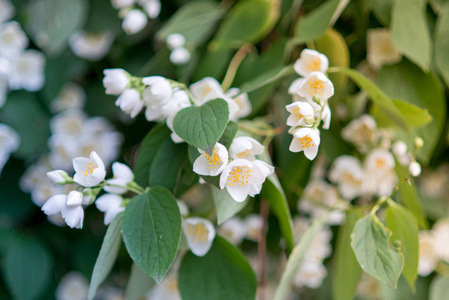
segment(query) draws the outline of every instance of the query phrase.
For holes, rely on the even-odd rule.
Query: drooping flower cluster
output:
[[[32,92],[40,90],[44,83],[44,77],[45,56],[39,51],[32,49],[26,49],[29,44],[29,40],[19,23],[11,19],[15,13],[15,9],[9,0],[4,0],[2,4],[0,15],[0,108],[4,105],[9,90],[15,90],[24,89]]]
[[[119,17],[123,19],[122,23],[122,27],[125,32],[130,35],[135,34],[143,30],[146,26],[148,22],[148,18],[153,19],[158,18],[161,8],[161,4],[160,0],[111,0],[111,3],[114,8],[119,10]]]
[[[305,156],[312,161],[316,157],[320,141],[320,133],[318,127],[323,120],[323,129],[330,129],[331,112],[328,104],[328,100],[334,93],[334,88],[332,82],[324,75],[327,71],[329,63],[326,56],[314,50],[304,49],[301,53],[300,58],[294,63],[294,70],[303,77],[294,81],[289,88],[289,93],[293,95],[293,103],[285,106],[290,115],[287,120],[287,125],[291,127],[288,132],[294,136],[289,151],[296,152],[304,151]]]
[[[186,43],[185,38],[182,34],[176,33],[174,33],[167,36],[166,41],[167,46],[171,51],[170,56],[169,58],[172,63],[176,65],[183,65],[187,63],[190,59],[191,55],[189,51],[185,46]]]
[[[275,169],[263,161],[255,159],[256,155],[262,154],[264,150],[264,146],[254,139],[250,137],[236,137],[229,148],[229,153],[225,146],[219,143],[216,144],[211,155],[199,149],[200,155],[195,161],[193,167],[194,172],[200,175],[209,176],[216,176],[220,175],[219,185],[222,190],[226,189],[233,199],[238,202],[243,202],[248,195],[252,197],[261,192],[262,185],[265,180]]]

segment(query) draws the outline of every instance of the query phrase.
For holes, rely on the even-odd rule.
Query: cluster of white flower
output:
[[[34,92],[40,90],[44,83],[44,73],[45,57],[41,52],[31,49],[25,49],[29,46],[29,41],[27,36],[17,21],[9,20],[15,15],[15,9],[9,0],[0,0],[0,108],[4,105],[8,93],[8,89],[13,90],[23,89]]]
[[[449,218],[443,218],[445,219],[440,219],[433,225],[432,230],[419,231],[419,255],[418,274],[421,276],[427,276],[437,268],[439,260],[449,264]]]
[[[298,269],[294,279],[294,285],[299,288],[305,286],[309,288],[316,289],[320,287],[324,279],[327,275],[327,270],[323,263],[324,259],[330,256],[332,252],[332,248],[330,242],[332,238],[332,232],[329,228],[325,227],[317,234],[305,256],[304,260]],[[294,231],[296,243],[298,241],[305,230],[310,225],[310,221],[303,217],[298,216],[294,218]]]
[[[135,34],[143,30],[146,26],[148,22],[148,18],[153,19],[157,18],[159,16],[161,8],[161,4],[160,0],[111,0],[111,3],[114,8],[119,10],[119,17],[123,19],[122,23],[122,27],[125,32],[130,35]]]
[[[255,159],[255,156],[263,153],[265,147],[256,140],[250,137],[236,137],[229,148],[229,153],[225,146],[219,143],[216,144],[211,155],[199,149],[200,155],[195,161],[193,165],[193,171],[199,175],[210,176],[220,176],[219,184],[221,189],[226,189],[233,199],[238,202],[242,202],[246,199],[248,195],[252,197],[260,193],[264,181],[275,169],[263,161]]]
[[[293,152],[299,152],[304,151],[305,156],[312,161],[316,157],[320,141],[320,134],[318,127],[323,120],[323,129],[330,129],[331,112],[328,103],[328,99],[334,95],[334,88],[332,82],[324,75],[327,71],[329,63],[326,56],[314,50],[304,49],[301,53],[300,58],[294,63],[294,70],[303,77],[294,81],[289,88],[289,93],[293,95],[293,103],[286,106],[287,111],[291,114],[287,120],[287,125],[290,126],[289,133],[293,135],[293,139],[289,149]]]
[[[236,246],[240,245],[245,238],[249,240],[257,242],[260,234],[263,229],[263,221],[262,217],[258,214],[249,214],[243,220],[237,216],[234,217],[226,221],[218,228],[218,232],[221,236],[225,238],[231,243]]]
[[[20,137],[18,133],[13,129],[7,125],[0,123],[0,175],[3,169],[3,168],[9,159],[11,153],[17,150],[20,144]]]
[[[114,34],[111,32],[97,33],[93,33],[82,31],[75,31],[70,37],[69,41],[69,45],[73,53],[79,57],[83,58],[90,61],[96,61],[102,59],[109,51],[114,41]]]
[[[166,41],[167,46],[171,51],[170,56],[169,58],[172,63],[176,65],[183,65],[187,63],[190,59],[191,55],[189,51],[185,46],[186,42],[185,38],[182,34],[176,33],[174,33],[167,36]]]

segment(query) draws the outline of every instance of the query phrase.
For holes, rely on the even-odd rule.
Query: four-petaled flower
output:
[[[74,181],[82,186],[87,187],[92,187],[98,185],[102,181],[103,181],[106,175],[105,167],[103,162],[96,152],[92,151],[90,154],[90,158],[81,157],[77,157],[73,159],[73,165],[75,172]]]

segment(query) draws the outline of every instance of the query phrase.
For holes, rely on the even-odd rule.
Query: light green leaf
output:
[[[317,8],[303,17],[297,24],[295,28],[295,37],[298,43],[314,40],[321,36],[328,28],[333,26],[333,24],[339,16],[349,2],[349,0],[332,0],[325,2]]]
[[[443,96],[443,90],[436,76],[431,72],[425,73],[409,62],[405,61],[393,66],[387,66],[383,67],[378,76],[378,86],[391,98],[404,100],[427,110],[433,118],[432,122],[427,126],[412,132],[424,139],[424,147],[419,151],[418,156],[422,163],[427,164],[441,135],[446,119],[446,102]]]
[[[281,66],[276,67],[264,73],[252,80],[242,85],[240,89],[240,93],[249,93],[269,84],[275,82],[275,81],[287,76],[293,74],[294,72],[293,66],[290,65],[285,67]]]
[[[449,87],[449,56],[446,54],[449,53],[449,3],[446,3],[442,8],[438,17],[436,26],[434,39],[435,43],[435,64],[436,68],[440,74],[443,78],[447,86]]]
[[[196,1],[194,2],[186,3],[175,13],[156,35],[157,39],[164,42],[168,35],[175,33],[181,33],[185,38],[188,45],[195,46],[201,44],[204,40],[208,38],[213,31],[216,24],[221,18],[224,12],[216,2],[208,1]]]
[[[426,19],[426,10],[427,0],[395,0],[394,4],[390,29],[391,29],[391,37],[393,42],[405,55],[408,58],[425,71],[429,69],[431,61],[432,46],[430,34]],[[414,32],[411,36],[410,32]]]
[[[394,104],[391,99],[384,94],[378,87],[367,78],[363,75],[357,71],[351,69],[345,68],[336,67],[329,69],[329,73],[339,73],[344,74],[351,78],[355,82],[358,87],[366,92],[373,103],[378,106],[380,110],[402,129],[406,131],[408,130],[407,125],[403,116]]]
[[[176,201],[172,194],[164,187],[152,187],[148,192],[132,198],[125,210],[122,223],[122,229],[123,239],[128,252],[133,260],[140,269],[160,283],[173,262],[178,248],[181,232],[181,219],[178,206]]]
[[[225,146],[228,150],[232,142],[233,141],[238,129],[238,125],[236,122],[230,121],[229,121],[223,134],[218,142]]]
[[[429,113],[427,109],[423,109],[411,103],[400,100],[392,99],[394,104],[404,117],[406,123],[409,128],[414,129],[420,128],[425,126],[432,121],[432,117]],[[375,106],[373,106],[370,112],[374,117],[378,126],[383,127],[390,127],[396,125]]]
[[[26,21],[25,28],[31,37],[37,45],[50,55],[54,55],[59,53],[66,47],[68,38],[73,31],[82,25],[87,15],[87,6],[85,0],[79,0],[75,1],[69,0],[36,0],[28,2],[25,11],[25,19]]]
[[[222,99],[217,99],[206,102],[201,107],[189,107],[179,111],[174,120],[173,126],[176,133],[178,135],[189,144],[203,150],[211,155],[214,147],[224,132],[226,128],[229,118],[229,110],[227,102]]]
[[[419,247],[418,238],[418,232],[419,230],[417,222],[413,214],[408,210],[390,199],[388,201],[389,205],[386,212],[386,226],[392,231],[392,239],[401,241],[401,248],[404,255],[404,262],[403,275],[413,292],[415,292],[415,281],[418,275],[417,273],[418,269],[418,251]]]
[[[374,14],[381,23],[386,26],[389,26],[391,20],[393,5],[395,1],[396,0],[373,0],[375,1],[371,1],[371,7],[373,11]]]
[[[402,253],[399,249],[394,249],[390,242],[391,231],[382,224],[375,214],[371,213],[357,221],[351,237],[351,245],[358,261],[363,270],[380,281],[396,289],[397,281],[402,271],[404,264],[404,257]]]
[[[135,180],[139,185],[143,186],[147,186],[149,181],[150,169],[156,155],[158,151],[166,140],[169,138],[171,132],[169,128],[164,124],[160,124],[152,129],[145,137],[142,142],[141,146],[135,167],[134,172],[135,176]]]
[[[130,300],[137,300],[142,299],[145,294],[153,287],[155,283],[153,279],[146,274],[141,271],[137,265],[133,263],[131,268],[131,272],[130,277],[127,284],[125,295],[125,299]]]
[[[211,191],[215,206],[217,214],[217,222],[219,226],[221,224],[232,217],[243,209],[247,205],[248,201],[247,199],[242,202],[238,202],[233,199],[226,190],[221,190],[214,186],[211,186]]]
[[[189,252],[183,257],[179,271],[179,290],[183,300],[227,300],[231,299],[236,300],[254,300],[256,296],[256,277],[251,267],[242,254],[235,247],[219,236],[216,236],[213,245],[207,254],[203,257],[198,257]]]
[[[315,219],[302,235],[300,240],[293,250],[288,259],[285,269],[283,273],[279,284],[275,292],[274,300],[284,300],[288,298],[293,280],[296,274],[298,268],[301,264],[306,254],[313,242],[317,234],[321,231],[324,224],[326,220],[327,216],[325,216],[318,219]]]
[[[51,281],[53,276],[53,259],[50,253],[41,243],[36,240],[25,238],[17,238],[10,244],[3,261],[3,269],[4,281],[14,298],[20,300],[30,300],[40,298],[47,288]]]
[[[98,288],[101,284],[108,276],[113,266],[120,248],[121,240],[121,229],[122,215],[124,214],[118,214],[109,226],[105,236],[97,259],[94,268],[92,275],[88,292],[88,300],[93,299]]]
[[[351,246],[351,240],[350,236],[357,221],[361,216],[354,211],[350,210],[346,212],[346,223],[339,229],[337,239],[333,272],[332,280],[333,294],[333,300],[352,300],[355,296],[360,279],[362,274],[362,270],[359,265]]]
[[[439,275],[437,275],[432,281],[430,285],[429,300],[437,300],[446,299],[448,294],[449,294],[449,278]]]

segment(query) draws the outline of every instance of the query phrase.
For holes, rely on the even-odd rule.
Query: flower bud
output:
[[[409,167],[409,171],[412,176],[415,177],[419,176],[421,173],[421,165],[416,161],[414,161],[410,163]]]
[[[312,100],[316,103],[320,105],[321,104],[320,100],[321,102],[321,97],[317,95],[313,95]]]
[[[416,137],[414,140],[414,144],[417,150],[421,149],[423,147],[424,143],[423,139],[420,137]]]
[[[123,30],[129,35],[131,35],[139,32],[144,29],[148,22],[147,16],[141,11],[137,9],[133,9],[127,13],[123,20],[122,25]]]
[[[119,95],[124,91],[127,86],[129,82],[129,75],[125,70],[118,68],[114,68],[116,69],[107,69],[103,71],[103,72],[105,76],[103,80],[103,86],[104,86],[106,90],[106,94],[111,95]]]
[[[305,118],[304,116],[304,121],[306,125],[313,125],[315,122],[315,118],[312,116],[306,116]]]
[[[63,185],[67,183],[66,180],[67,182],[66,178],[68,177],[70,178],[66,172],[62,170],[53,170],[55,171],[47,172],[47,174],[48,178],[54,183],[59,185]]]
[[[70,207],[76,207],[81,205],[83,201],[83,195],[81,192],[75,191],[71,191],[68,195],[66,201],[66,205]]]

